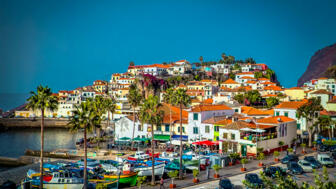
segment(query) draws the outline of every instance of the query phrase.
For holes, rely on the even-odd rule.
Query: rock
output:
[[[316,79],[324,76],[325,71],[331,66],[336,65],[336,43],[334,44],[319,50],[311,57],[309,64],[306,70],[303,75],[299,78],[297,85],[301,86],[306,82],[312,79]]]

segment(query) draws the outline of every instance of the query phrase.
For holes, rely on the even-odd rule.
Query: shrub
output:
[[[193,173],[194,178],[197,178],[199,176],[199,172],[196,168],[195,170],[194,168]]]
[[[216,164],[214,165],[213,166],[214,171],[215,169],[216,174],[218,174],[218,172],[221,167],[222,166],[220,166]]]
[[[281,154],[277,151],[274,151],[273,154],[274,157],[277,157]]]

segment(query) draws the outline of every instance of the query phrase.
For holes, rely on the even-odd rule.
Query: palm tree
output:
[[[35,92],[31,91],[31,95],[27,100],[28,102],[27,107],[28,109],[32,109],[33,111],[38,110],[42,111],[41,112],[41,137],[40,166],[40,171],[41,175],[40,182],[40,188],[43,188],[43,168],[44,138],[44,119],[45,111],[48,110],[52,111],[56,110],[58,106],[58,102],[56,97],[52,96],[52,92],[50,88],[48,86],[44,87],[40,84],[37,88],[37,92]]]
[[[154,164],[154,125],[158,126],[162,121],[163,116],[163,112],[158,109],[161,107],[161,104],[158,96],[149,95],[147,99],[145,99],[141,107],[140,112],[140,119],[144,122],[149,123],[147,124],[151,125],[151,131],[152,139],[151,143],[152,159],[152,177],[151,184],[154,185],[155,183]]]
[[[131,85],[129,92],[127,96],[129,104],[132,106],[133,110],[133,127],[132,138],[132,142],[131,149],[133,149],[134,141],[133,142],[135,130],[135,109],[140,103],[143,97],[139,92],[135,85]]]
[[[88,99],[86,102],[82,102],[79,106],[75,106],[76,109],[73,111],[73,115],[70,118],[70,120],[68,124],[70,127],[70,131],[72,132],[76,132],[81,129],[85,130],[84,131],[84,189],[88,188],[87,187],[87,132],[92,132],[93,128],[100,124],[100,117],[98,116],[94,107],[94,103],[95,103],[92,99]]]
[[[106,105],[105,99],[101,96],[96,96],[94,99],[92,104],[91,104],[94,111],[97,115],[99,119],[99,124],[95,125],[95,130],[98,130],[98,136],[97,134],[98,140],[98,147],[100,146],[101,128],[101,121],[106,118],[104,118],[104,114],[105,114],[107,110]]]
[[[316,129],[317,129],[315,124],[317,119],[317,114],[318,112],[323,110],[323,108],[320,103],[320,99],[316,98],[310,98],[307,103],[298,108],[297,113],[299,119],[303,117],[304,118],[305,118],[308,133],[309,143],[309,147],[312,147],[312,143],[313,135],[316,131]]]
[[[107,125],[109,126],[110,116],[110,111],[112,115],[112,121],[114,118],[114,113],[116,110],[116,102],[114,98],[106,98],[105,101],[105,106],[108,113]],[[113,128],[113,132],[115,132],[115,128]]]
[[[182,173],[183,175],[182,168],[182,155],[183,151],[182,146],[182,126],[182,108],[183,106],[187,106],[191,103],[191,99],[189,95],[185,92],[187,91],[183,89],[179,89],[174,92],[173,99],[174,104],[179,106],[180,110],[180,163],[179,178],[182,179]]]
[[[173,101],[174,90],[172,88],[168,88],[166,91],[166,93],[164,95],[164,102],[168,103],[168,104],[172,105]],[[172,139],[172,109],[171,107],[169,108],[170,118],[170,143]]]
[[[223,53],[221,55],[223,61],[225,61],[226,57],[226,55],[227,54]]]
[[[331,140],[332,135],[331,133],[331,129],[332,121],[330,117],[329,116],[327,117],[323,116],[323,117],[321,116],[319,117],[317,122],[320,127],[322,127],[322,129],[327,129],[328,131],[329,140]]]

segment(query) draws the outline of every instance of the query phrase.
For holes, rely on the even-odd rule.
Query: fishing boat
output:
[[[138,172],[138,176],[152,176],[152,161],[146,161],[146,162],[135,165],[134,170],[134,171]],[[162,176],[164,172],[165,167],[165,163],[163,162],[156,162],[155,160],[154,165],[154,175],[157,176]]]
[[[43,178],[43,187],[47,189],[82,189],[84,185],[84,183],[83,179],[76,176],[76,175],[69,171],[59,171],[55,172],[50,173],[52,174],[44,175]],[[31,172],[25,181],[24,180],[25,183],[30,182],[32,187],[38,187],[40,184],[40,173],[35,173]]]
[[[136,185],[138,173],[133,171],[131,171],[131,165],[129,164],[124,164],[123,168],[123,172],[119,171],[115,174],[104,174],[104,180],[118,180],[119,177],[119,183],[124,184],[129,184],[130,186],[134,186]]]
[[[162,152],[160,156],[158,157],[161,159],[169,159],[170,161],[174,161],[173,160],[178,158],[178,156],[179,158],[178,153],[172,153]]]
[[[113,173],[117,173],[118,169],[117,166],[118,168],[118,163],[117,161],[109,160],[101,160],[100,162],[101,168],[105,170],[106,172]]]
[[[178,160],[174,160],[172,161],[171,161],[165,165],[165,172],[168,172],[178,170],[180,169],[180,165]],[[183,164],[182,166],[182,170],[185,170],[185,166]]]
[[[100,188],[115,189],[117,188],[117,184],[118,180],[111,180],[113,181],[107,180],[91,179],[89,179],[88,189],[89,188]]]
[[[128,156],[128,160],[139,161],[147,160],[151,157],[149,155],[142,151],[138,151],[133,155]]]

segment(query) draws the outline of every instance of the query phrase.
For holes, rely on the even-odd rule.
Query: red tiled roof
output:
[[[263,90],[268,90],[279,91],[283,91],[283,89],[281,87],[277,86],[267,86],[263,88],[265,89]]]
[[[259,119],[256,120],[257,123],[264,123],[277,124],[286,122],[290,122],[295,121],[294,119],[284,116],[275,116],[271,117]]]
[[[308,102],[309,101],[305,99],[301,101],[293,101],[283,102],[276,106],[275,108],[278,109],[296,109],[300,108],[300,107]]]
[[[209,111],[224,110],[232,110],[231,108],[225,105],[200,105],[193,107],[191,110],[191,112],[198,112]]]
[[[252,72],[244,72],[240,73],[235,74],[237,75],[254,75],[254,73]]]
[[[225,84],[239,84],[239,83],[230,78],[231,79],[229,79],[222,83]]]
[[[322,89],[315,91],[310,94],[325,94],[332,95],[332,93],[326,90]]]

